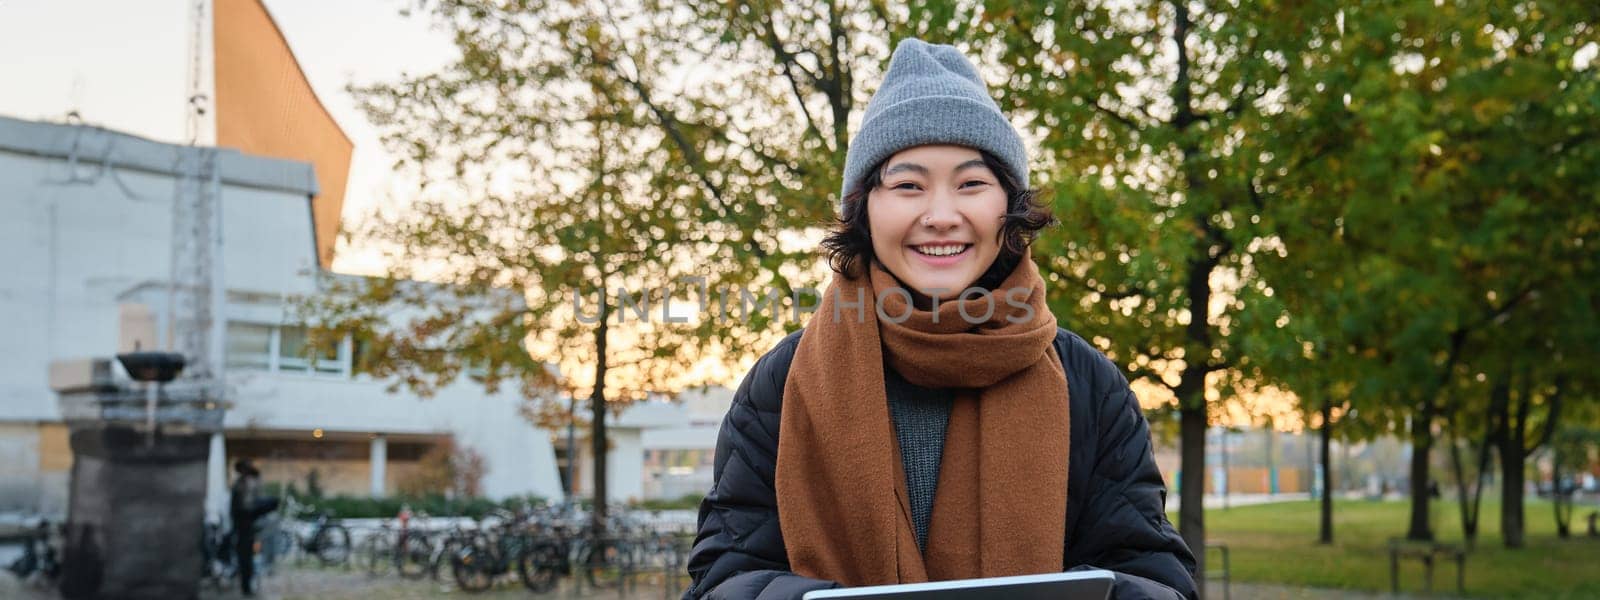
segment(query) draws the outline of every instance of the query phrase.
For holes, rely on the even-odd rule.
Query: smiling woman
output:
[[[687,568],[695,581],[685,598],[801,598],[808,590],[1045,573],[1094,568],[1116,570],[1115,598],[1194,598],[1194,558],[1163,514],[1165,485],[1151,455],[1148,425],[1120,370],[1079,336],[1058,327],[1029,248],[1036,233],[1055,221],[1028,187],[1028,157],[1022,140],[994,103],[976,70],[956,48],[909,39],[901,42],[847,152],[839,218],[822,244],[835,274],[810,322],[761,358],[744,379],[719,433],[711,491],[701,504],[699,534]]]

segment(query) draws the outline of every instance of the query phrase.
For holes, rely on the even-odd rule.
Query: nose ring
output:
[[[929,217],[925,216],[921,219],[921,223],[924,227],[929,225]]]

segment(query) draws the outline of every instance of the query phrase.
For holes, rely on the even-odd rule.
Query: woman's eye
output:
[[[903,182],[894,185],[891,189],[896,190],[913,190],[917,189],[917,185],[915,183],[907,182]]]
[[[977,186],[988,185],[988,181],[978,180],[972,180],[967,182],[963,183],[961,187]]]

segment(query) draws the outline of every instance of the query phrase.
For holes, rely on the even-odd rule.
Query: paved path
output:
[[[1208,509],[1219,509],[1225,507],[1236,507],[1283,502],[1291,502],[1306,501],[1311,499],[1310,493],[1301,492],[1297,493],[1255,494],[1206,495],[1203,499],[1203,506]],[[1177,511],[1181,504],[1179,494],[1169,492],[1165,509],[1170,512]]]
[[[578,589],[568,583],[553,593],[533,595],[520,586],[508,582],[488,592],[474,595],[462,592],[449,583],[426,581],[402,581],[392,577],[373,579],[364,574],[337,570],[302,569],[280,572],[265,581],[260,598],[267,600],[416,600],[445,597],[496,600],[603,600],[607,599],[632,600],[677,599],[679,594],[669,592],[659,584],[641,584],[628,591]],[[1234,583],[1227,600],[1406,600],[1410,599],[1451,600],[1448,596],[1391,596],[1379,593],[1307,588],[1265,584]],[[7,574],[0,575],[0,598],[23,600],[55,600],[54,594],[22,585]],[[243,600],[236,590],[205,590],[201,600]],[[1209,600],[1225,600],[1219,586]]]
[[[374,578],[363,573],[333,569],[285,569],[263,579],[257,598],[264,600],[415,600],[444,597],[502,600],[587,600],[591,599],[674,600],[681,596],[681,592],[669,593],[659,580],[641,580],[627,590],[597,590],[575,586],[567,578],[555,592],[535,595],[509,578],[488,592],[474,594],[461,591],[448,581],[405,581],[391,575]],[[50,590],[22,583],[7,572],[0,571],[0,598],[20,600],[54,600],[58,597]],[[201,600],[244,600],[236,588],[220,590],[202,586]]]
[[[472,594],[458,590],[444,573],[445,581],[406,581],[391,575],[372,577],[358,571],[302,567],[282,569],[264,579],[259,597],[265,600],[414,600],[445,597],[497,600],[605,600],[677,600],[682,591],[669,591],[659,576],[640,576],[628,590],[596,590],[574,585],[569,577],[555,592],[534,595],[508,577],[496,588],[484,593]],[[1296,587],[1292,586],[1234,582],[1225,598],[1220,582],[1213,582],[1210,600],[1453,600],[1448,596],[1393,596],[1383,593]],[[0,598],[23,600],[54,600],[58,597],[50,591],[21,583],[6,572],[0,571]],[[203,588],[200,600],[243,600],[235,588],[223,590]],[[688,583],[685,578],[674,585],[675,590]]]

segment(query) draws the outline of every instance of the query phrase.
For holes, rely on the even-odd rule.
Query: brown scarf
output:
[[[936,312],[916,309],[891,275],[874,262],[869,276],[852,279],[837,273],[801,337],[785,384],[776,468],[778,515],[791,569],[798,574],[855,586],[1056,572],[1062,570],[1069,440],[1068,390],[1060,360],[1052,348],[1057,322],[1045,303],[1043,282],[1031,258],[1026,257],[992,294],[994,310],[980,325],[968,321],[983,318],[990,304],[981,296],[941,299]],[[885,360],[910,383],[929,388],[957,388],[947,428],[925,554],[917,547],[902,461],[888,411],[883,371]]]

